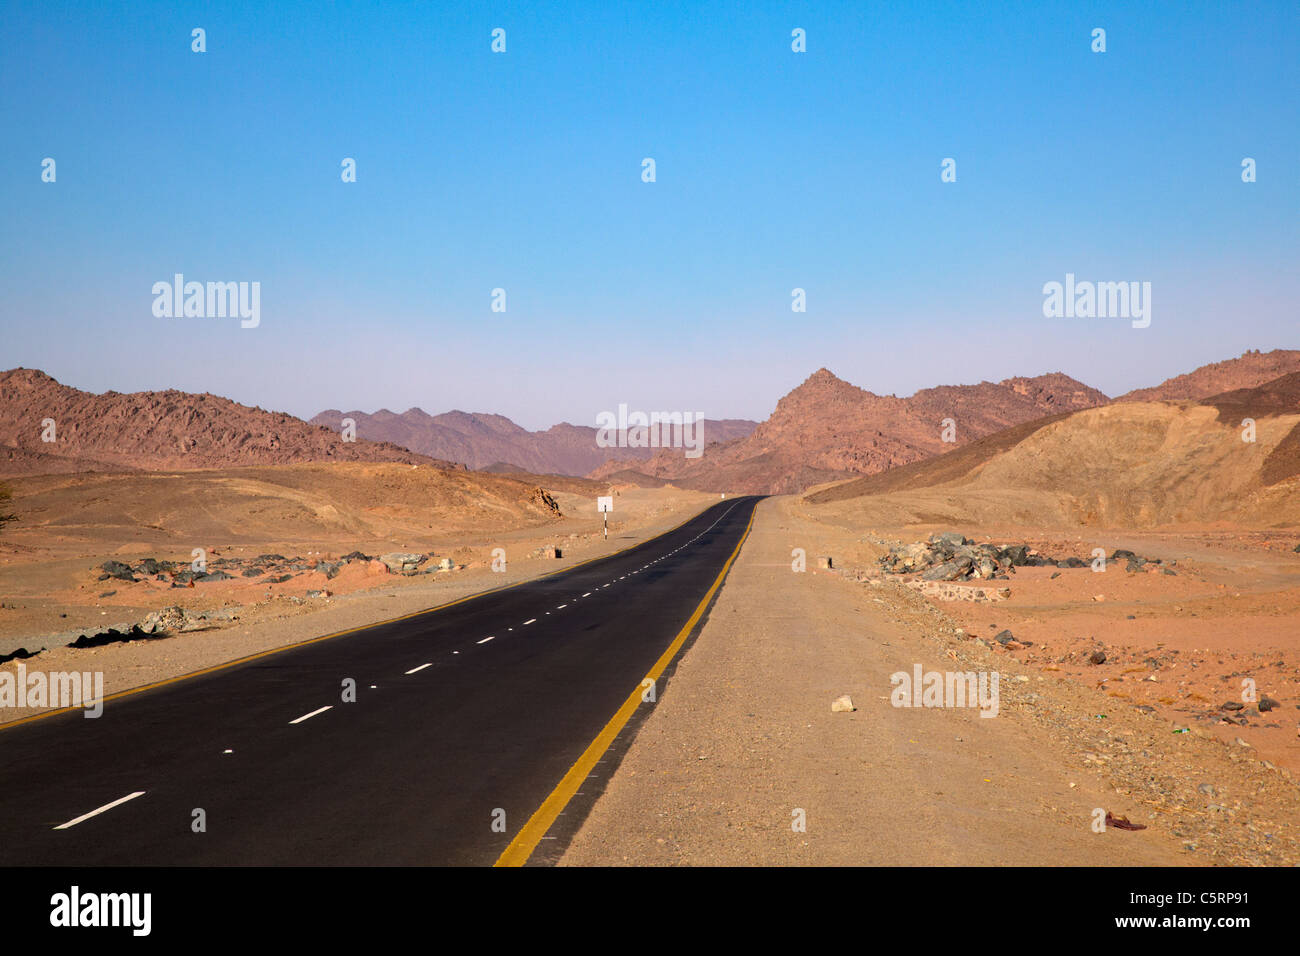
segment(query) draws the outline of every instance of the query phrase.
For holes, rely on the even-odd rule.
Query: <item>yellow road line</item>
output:
[[[646,681],[656,681],[678,653],[720,586],[748,536],[757,508],[756,502],[745,530],[732,553],[692,615],[646,676],[631,693],[621,706],[503,852],[494,865],[498,867],[516,867],[524,865],[538,844],[633,715],[641,701]]]
[[[447,603],[393,618],[359,626],[338,632],[267,650],[193,672],[108,695],[103,698],[104,703],[216,672],[259,659],[369,629],[396,623],[449,608],[476,598],[505,591],[574,570],[592,562],[615,556],[673,533],[708,510],[709,505],[659,535],[631,545],[606,555],[598,555],[578,563],[508,585],[477,592]],[[0,731],[60,714],[85,709],[75,706],[48,711],[0,724]]]

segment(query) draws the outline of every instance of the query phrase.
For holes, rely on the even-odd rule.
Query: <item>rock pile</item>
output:
[[[1091,567],[1091,561],[1072,556],[1056,560],[1024,544],[1001,546],[990,543],[979,544],[959,533],[945,532],[931,535],[928,541],[893,547],[879,561],[883,571],[890,574],[903,575],[919,572],[921,581],[1004,580],[1018,567],[1051,567],[1072,569]],[[1126,561],[1126,572],[1151,572],[1156,570],[1169,575],[1177,574],[1171,567],[1164,567],[1160,559],[1143,558],[1128,550],[1117,549],[1108,557],[1110,561]]]
[[[1041,559],[1032,555],[1026,546],[1001,547],[991,544],[978,545],[960,533],[947,532],[932,535],[928,541],[893,548],[878,561],[885,573],[900,574],[919,572],[922,581],[948,581],[972,579],[1005,579],[1011,568],[1037,563]]]
[[[288,558],[280,554],[268,553],[248,559],[236,557],[212,556],[206,563],[204,571],[195,571],[189,562],[145,558],[133,565],[114,560],[106,561],[98,567],[97,582],[112,580],[133,583],[149,578],[168,583],[173,587],[193,587],[197,584],[236,578],[263,578],[263,583],[272,584],[284,583],[301,574],[313,572],[323,573],[328,581],[334,579],[343,567],[351,563],[376,564],[378,573],[409,575],[432,573],[436,570],[453,570],[457,567],[444,558],[439,564],[425,564],[436,555],[423,553],[391,552],[374,558],[357,550],[334,560],[298,557]]]

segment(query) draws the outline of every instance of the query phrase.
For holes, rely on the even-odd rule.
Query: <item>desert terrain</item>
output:
[[[14,496],[9,509],[21,515],[0,538],[0,659],[55,670],[104,670],[108,693],[188,673],[268,649],[410,613],[557,570],[624,548],[664,531],[718,499],[716,495],[667,489],[643,489],[551,476],[548,490],[519,477],[395,463],[308,463],[291,465],[177,472],[30,476],[7,479]],[[614,496],[607,540],[594,504],[597,494]],[[4,709],[0,722],[29,716],[28,710]],[[195,548],[205,555],[206,572],[193,572]],[[99,636],[100,646],[68,647],[73,642]],[[129,633],[142,624],[148,633]]]
[[[333,430],[214,397],[166,393],[91,396],[24,369],[0,381],[29,423],[54,404],[66,441],[38,444],[35,427],[11,428],[4,471],[13,517],[0,534],[0,667],[103,671],[109,695],[427,609],[575,566],[657,536],[745,486],[779,492],[758,505],[748,539],[698,634],[560,859],[569,864],[1292,864],[1300,861],[1300,664],[1295,639],[1300,615],[1300,352],[1249,353],[1114,400],[1061,374],[926,390],[907,400],[875,396],[821,371],[783,399],[771,419],[687,464],[662,452],[641,461],[608,460],[590,475],[530,473],[498,459],[504,436],[536,443],[488,416],[470,416],[459,441],[494,433],[471,458],[494,463],[478,471],[385,441],[345,441]],[[1000,675],[998,720],[970,708],[893,706],[891,675],[917,668]],[[959,441],[924,434],[940,415],[957,417]],[[594,499],[615,498],[606,540]],[[1097,814],[1125,823],[1094,830]],[[37,713],[9,707],[6,722]]]
[[[1124,690],[1149,672],[1174,687],[1191,662],[1167,648],[1164,666],[1126,676],[1140,645],[1107,634],[1108,647],[1123,659],[1114,665],[1055,664],[1069,652],[1038,588],[1014,577],[1010,597],[971,616],[969,603],[933,601],[878,571],[890,539],[864,535],[796,497],[763,501],[745,548],[697,641],[684,653],[662,696],[561,861],[565,865],[1290,865],[1300,862],[1300,793],[1295,772],[1282,765],[1289,751],[1251,728],[1220,726],[1096,686],[1102,677],[1128,676]],[[978,708],[894,707],[892,673],[927,670],[1000,673],[1000,705],[995,719],[983,719]],[[1028,636],[1027,616],[1040,622],[1032,632],[1052,646],[1046,660],[1036,642],[1030,653],[1004,650],[988,623]],[[1092,828],[1099,810],[1146,829]],[[1226,663],[1216,674],[1246,668],[1244,650],[1221,651]],[[1086,604],[1099,586],[1086,579],[1072,603]],[[808,552],[807,572],[792,570],[794,548]],[[1284,680],[1268,682],[1275,695],[1295,686],[1291,669]],[[831,712],[840,695],[849,695],[854,711]],[[1296,722],[1293,692],[1285,702],[1292,737]],[[830,556],[835,568],[818,569],[814,556]],[[805,829],[795,830],[792,815],[801,810]]]
[[[749,542],[705,628],[563,860],[567,864],[948,863],[1108,864],[1296,864],[1300,857],[1300,477],[1294,448],[1300,421],[1300,376],[1291,372],[1252,387],[1187,397],[1127,401],[1044,417],[926,460],[762,503]],[[894,708],[890,675],[917,666],[944,671],[998,671],[1004,688],[999,719],[984,720],[967,708]],[[1092,831],[1089,815],[1101,809],[1146,829]],[[833,714],[830,703],[845,693],[857,709]],[[792,830],[790,815],[805,812],[806,832]],[[795,548],[806,552],[807,572],[794,570]]]

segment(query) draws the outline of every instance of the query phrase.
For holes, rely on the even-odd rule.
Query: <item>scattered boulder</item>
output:
[[[1105,663],[1107,656],[1104,650],[1099,649],[1092,651],[1088,658],[1089,663],[1093,665],[1099,665]]]
[[[76,648],[82,648],[97,647],[113,643],[123,642],[141,639],[147,636],[139,625],[135,625],[125,632],[113,628],[91,635],[83,634],[66,646]]]
[[[963,556],[931,568],[921,575],[922,580],[929,581],[949,581],[964,578],[968,575],[974,563],[971,558]]]
[[[399,574],[412,574],[416,572],[420,564],[426,560],[426,555],[418,553],[391,552],[379,556],[378,560],[383,563],[390,573]]]
[[[17,648],[14,652],[7,654],[0,654],[0,664],[6,663],[12,660],[26,660],[36,655],[23,648]]]
[[[152,634],[183,630],[189,619],[186,611],[178,606],[171,606],[149,613],[139,626],[142,632],[146,634]]]
[[[929,540],[931,544],[936,544],[951,549],[973,543],[962,534],[954,532],[946,532],[932,534]]]
[[[529,502],[540,507],[549,512],[554,517],[563,517],[561,509],[553,497],[546,491],[540,487],[535,487],[529,495]]]
[[[131,567],[121,562],[111,560],[103,563],[100,568],[104,573],[99,576],[98,581],[115,579],[131,582],[137,581]]]

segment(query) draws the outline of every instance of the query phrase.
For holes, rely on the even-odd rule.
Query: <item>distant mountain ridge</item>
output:
[[[1207,364],[1188,373],[1173,377],[1153,387],[1134,390],[1115,398],[1115,402],[1184,400],[1196,400],[1221,393],[1239,389],[1252,389],[1290,373],[1300,371],[1300,350],[1277,349],[1266,353],[1256,350],[1248,351],[1238,358]]]
[[[880,396],[843,381],[823,367],[780,400],[773,414],[748,436],[706,450],[701,459],[685,459],[679,450],[661,450],[644,463],[627,460],[613,461],[593,471],[590,477],[642,483],[673,483],[685,488],[758,493],[794,492],[837,479],[876,474],[952,452],[976,441],[1036,420],[1119,402],[1195,401],[1241,389],[1255,389],[1286,374],[1300,371],[1300,350],[1276,350],[1264,353],[1254,349],[1235,359],[1212,363],[1149,388],[1136,390],[1114,399],[1060,372],[968,385],[925,388],[907,398]],[[943,442],[944,421],[951,420],[954,442]]]
[[[605,477],[631,468],[688,488],[782,494],[841,477],[878,472],[936,455],[1002,429],[1047,415],[1105,404],[1110,400],[1102,393],[1061,373],[1007,379],[1001,383],[926,388],[907,398],[879,395],[850,384],[823,367],[778,402],[775,412],[750,435],[706,450],[701,459],[687,460],[679,450],[662,450],[641,467],[625,461],[612,463],[592,473],[592,477]]]
[[[452,462],[438,461],[392,444],[370,441],[344,442],[338,434],[284,413],[254,408],[211,394],[176,391],[94,394],[63,385],[40,370],[18,368],[0,373],[0,474],[62,473],[89,471],[181,470],[326,461],[396,462],[454,467]]]
[[[921,390],[906,398],[877,394],[848,383],[823,367],[782,398],[766,421],[708,420],[702,432],[706,446],[701,457],[688,459],[681,448],[598,447],[596,428],[562,423],[533,433],[502,415],[454,410],[433,416],[416,407],[402,413],[326,410],[307,422],[286,413],[253,408],[219,396],[177,391],[93,394],[60,384],[42,371],[19,368],[0,373],[0,474],[213,468],[320,461],[354,461],[424,463],[495,471],[578,476],[650,485],[674,484],[702,490],[785,493],[844,478],[875,474],[945,454],[1002,431],[1052,416],[1123,402],[1199,401],[1213,396],[1235,408],[1236,393],[1273,383],[1280,403],[1290,402],[1289,384],[1274,381],[1300,371],[1300,350],[1252,351],[1113,399],[1061,372]],[[356,421],[356,442],[343,441],[339,433],[344,418]],[[42,441],[51,420],[56,441]]]
[[[544,431],[530,432],[502,415],[483,413],[470,413],[458,410],[432,415],[417,407],[399,414],[383,408],[373,413],[328,409],[314,416],[310,422],[339,431],[345,418],[354,420],[357,436],[391,442],[423,454],[464,463],[471,468],[501,470],[506,466],[536,474],[585,475],[615,457],[640,461],[649,458],[657,449],[620,447],[602,448],[597,445],[598,428],[560,423]],[[706,441],[728,441],[749,434],[758,424],[744,419],[704,420],[703,434]]]

